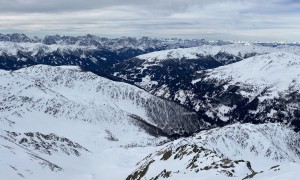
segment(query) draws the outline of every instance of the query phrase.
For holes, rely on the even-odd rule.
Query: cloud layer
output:
[[[149,0],[68,0],[53,0],[49,1],[29,0],[0,0],[0,33],[22,32],[32,35],[58,34],[77,35],[89,33],[104,36],[114,37],[119,36],[141,36],[164,37],[201,38],[211,39],[238,40],[262,40],[266,41],[279,40],[300,41],[300,2],[297,0],[270,0],[266,1],[256,0]]]

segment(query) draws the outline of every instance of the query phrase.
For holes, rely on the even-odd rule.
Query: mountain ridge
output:
[[[287,169],[290,173],[295,174],[296,167],[300,161],[300,148],[299,133],[296,133],[285,125],[273,123],[268,123],[259,125],[247,124],[241,124],[237,123],[223,127],[207,130],[197,133],[190,137],[179,139],[161,146],[160,149],[150,154],[137,164],[137,168],[126,179],[149,179],[153,178],[160,179],[166,178],[175,179],[181,179],[187,177],[190,179],[197,179],[201,176],[211,179],[259,179],[266,173],[273,178],[280,179],[281,173],[284,174]],[[292,165],[295,166],[292,170],[288,167]]]

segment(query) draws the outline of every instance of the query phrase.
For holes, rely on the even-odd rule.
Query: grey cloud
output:
[[[43,1],[39,0],[0,0],[0,13],[9,12],[19,13],[22,12],[30,12],[28,13],[37,12],[41,12],[45,13],[58,12],[75,11],[82,10],[101,9],[109,7],[122,6],[130,6],[140,8],[146,8],[147,10],[171,12],[174,11],[181,11],[186,9],[191,6],[205,6],[209,4],[223,2],[246,1],[248,0],[47,0]]]
[[[78,0],[52,0],[42,2],[39,0],[0,0],[0,32],[23,32],[34,35],[38,34],[42,35],[49,34],[69,34],[73,35],[87,33],[108,36],[120,36],[124,35],[131,36],[177,37],[219,39],[243,39],[266,40],[296,40],[300,41],[300,32],[297,31],[300,27],[300,3],[295,0],[271,0],[262,2],[261,0],[150,0],[86,0],[82,1]]]

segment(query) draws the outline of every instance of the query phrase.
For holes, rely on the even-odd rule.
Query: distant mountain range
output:
[[[127,37],[110,39],[91,35],[72,37],[74,36],[62,36],[58,35],[50,36],[46,36],[41,39],[36,37],[34,38],[30,38],[23,34],[0,34],[0,57],[1,59],[0,68],[8,70],[20,68],[38,64],[57,65],[78,65],[99,74],[111,74],[108,72],[113,65],[122,61],[145,53],[168,49],[193,47],[205,44],[215,44],[217,45],[228,44],[229,42],[218,41],[211,43],[202,39],[198,40],[168,39],[157,39],[145,37],[139,38],[135,38]]]
[[[19,43],[42,43],[46,45],[52,45],[56,44],[63,45],[93,46],[95,46],[100,49],[105,49],[115,51],[121,51],[127,49],[137,49],[143,51],[150,51],[168,49],[181,48],[194,47],[205,44],[213,44],[220,45],[229,44],[229,42],[220,41],[210,42],[203,39],[180,39],[174,38],[170,39],[156,38],[143,37],[139,38],[129,37],[113,38],[109,38],[101,37],[89,34],[85,36],[62,36],[58,35],[46,36],[42,38],[35,37],[31,38],[24,34],[20,34],[14,33],[16,34],[0,34],[0,41]]]

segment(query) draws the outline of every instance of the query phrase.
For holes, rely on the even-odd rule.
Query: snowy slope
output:
[[[260,48],[268,48],[276,51],[281,48],[287,52],[271,52],[257,51],[257,54],[234,63],[225,65],[218,65],[216,59],[211,57],[198,57],[201,59],[171,60],[158,60],[153,62],[149,60],[134,59],[124,62],[123,70],[114,74],[120,77],[134,81],[138,85],[146,89],[155,95],[174,100],[196,110],[200,116],[208,122],[212,127],[217,126],[223,126],[230,123],[239,122],[264,123],[265,122],[283,122],[292,126],[298,131],[300,130],[300,112],[299,108],[300,100],[299,96],[300,80],[299,67],[300,69],[300,57],[297,53],[297,47],[290,46],[285,50],[286,46],[268,47],[262,46]],[[243,47],[251,47],[243,52],[251,53],[255,46],[247,45],[243,45],[231,52],[233,53],[242,52]],[[213,66],[212,62],[219,66],[211,69],[200,69],[204,66],[198,66],[197,62],[201,62],[208,67]],[[228,48],[234,45],[226,45]],[[258,56],[259,52],[264,53]]]
[[[236,63],[210,70],[198,72],[198,78],[192,81],[195,86],[195,92],[201,92],[201,89],[206,88],[209,84],[209,92],[196,94],[196,97],[203,97],[202,100],[195,100],[195,105],[198,110],[205,109],[204,105],[210,107],[206,112],[206,115],[214,118],[217,117],[224,121],[234,121],[237,119],[242,122],[252,122],[259,123],[271,121],[283,122],[292,125],[298,131],[300,126],[299,121],[300,114],[299,111],[299,102],[300,74],[299,70],[300,66],[300,56],[288,53],[277,52],[269,54],[252,57]]]
[[[127,178],[132,179],[145,173],[145,177],[165,177],[169,176],[173,179],[195,179],[201,176],[210,179],[222,179],[232,175],[238,180],[250,175],[264,180],[268,176],[282,178],[286,172],[292,175],[298,174],[296,170],[299,166],[299,135],[284,125],[272,124],[253,125],[249,124],[237,124],[215,129],[203,131],[191,137],[177,140],[158,147],[166,138],[159,135],[167,136],[174,133],[195,131],[202,127],[195,114],[173,103],[156,97],[134,86],[119,82],[112,81],[88,72],[83,72],[79,67],[67,66],[54,67],[42,65],[38,65],[14,71],[0,71],[0,93],[1,97],[0,110],[0,151],[1,155],[0,160],[0,174],[9,179],[123,179]],[[156,150],[136,167],[135,163]],[[278,62],[281,66],[285,58]],[[287,58],[295,55],[286,54]],[[292,63],[297,60],[288,59]],[[262,166],[262,160],[266,165]]]
[[[15,111],[19,110],[18,114],[22,115],[22,111],[25,104],[31,107],[35,110],[44,112],[57,117],[62,116],[70,118],[79,118],[86,121],[91,122],[114,121],[123,118],[113,118],[120,116],[128,115],[139,118],[141,121],[158,127],[168,134],[179,133],[179,129],[189,132],[193,132],[199,128],[196,122],[197,118],[196,114],[174,103],[160,99],[134,86],[125,83],[115,82],[98,76],[89,72],[82,72],[80,68],[67,66],[55,67],[38,65],[11,72],[7,71],[1,71],[2,83],[1,87],[2,91],[2,107],[9,107]],[[110,110],[122,112],[123,113],[111,113]],[[3,111],[8,115],[13,114],[9,111]],[[111,117],[106,119],[100,116]],[[14,100],[14,105],[10,102]],[[77,107],[77,111],[72,110]],[[85,111],[90,113],[84,114]]]
[[[279,123],[269,123],[256,125],[247,123],[245,124],[236,123],[236,124],[226,126],[221,128],[217,128],[201,132],[196,135],[195,136],[184,140],[190,141],[209,149],[212,149],[218,153],[222,154],[231,159],[243,159],[249,161],[257,167],[261,168],[265,166],[260,163],[263,159],[267,164],[268,160],[271,164],[275,162],[293,162],[300,163],[300,134],[295,132],[287,126]]]
[[[282,45],[273,47],[267,46],[248,44],[229,44],[231,45],[213,46],[206,45],[194,48],[178,49],[163,51],[159,51],[142,55],[132,59],[124,61],[116,67],[114,75],[131,81],[155,95],[176,101],[181,104],[185,105],[196,110],[202,118],[206,120],[212,127],[217,126],[221,126],[238,121],[243,122],[261,123],[268,122],[284,122],[295,127],[297,131],[300,130],[299,89],[300,82],[299,73],[299,46]]]
[[[128,80],[132,81],[139,86],[144,88],[153,94],[159,96],[177,101],[183,104],[187,105],[186,98],[182,97],[182,93],[194,93],[189,91],[195,87],[191,84],[197,71],[216,68],[222,66],[240,61],[247,58],[276,52],[285,52],[297,55],[300,55],[300,46],[295,46],[283,45],[274,47],[250,44],[243,44],[235,43],[237,44],[222,45],[218,46],[206,45],[190,48],[181,48],[169,50],[159,51],[141,55],[131,59],[122,62],[113,67],[114,75]]]
[[[195,114],[171,102],[160,99],[134,86],[123,83],[111,81],[88,72],[83,72],[77,67],[54,67],[42,65],[38,65],[14,71],[0,71],[0,103],[0,151],[2,155],[0,159],[0,174],[9,179],[54,179],[121,179],[129,173],[129,169],[143,156],[153,149],[155,145],[166,138],[161,136],[179,132],[183,130],[193,131],[199,128],[192,120],[197,120]],[[120,171],[117,173],[110,173],[113,171]]]
[[[149,155],[137,165],[138,167],[127,179],[135,179],[131,177],[143,177],[143,179],[149,179],[157,177],[159,179],[166,177],[170,179],[198,179],[201,177],[208,179],[242,179],[248,177],[252,177],[255,179],[267,179],[271,178],[278,179],[284,176],[287,178],[292,176],[285,176],[287,172],[292,175],[299,174],[297,167],[300,167],[300,142],[299,140],[300,134],[293,131],[284,125],[268,123],[263,125],[241,124],[235,124],[223,127],[200,132],[192,137],[179,139],[165,145],[159,150]]]
[[[252,94],[255,95],[260,92],[267,88],[270,91],[275,93],[274,96],[279,94],[276,93],[286,91],[290,88],[297,90],[300,86],[300,56],[292,54],[280,52],[273,53],[249,58],[231,65],[225,66],[208,71],[207,72],[208,79],[217,79],[220,81],[225,81],[232,85],[237,84],[244,86],[251,86],[252,90],[256,92]],[[196,79],[193,83],[197,83]],[[267,97],[272,98],[273,96],[269,96]]]

